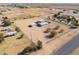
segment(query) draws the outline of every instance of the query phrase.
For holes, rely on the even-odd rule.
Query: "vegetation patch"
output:
[[[0,43],[5,40],[4,39],[3,33],[0,33]]]
[[[39,39],[37,42],[37,44],[33,43],[31,47],[28,47],[24,48],[24,50],[17,54],[20,55],[26,55],[36,51],[41,49],[42,47],[42,43]]]
[[[6,17],[3,17],[3,21],[2,24],[3,22],[3,27],[5,27],[11,25],[11,24],[10,20]]]

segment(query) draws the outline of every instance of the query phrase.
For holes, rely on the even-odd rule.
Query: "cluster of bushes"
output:
[[[56,26],[56,27],[54,27],[53,29],[52,28],[47,28],[46,31],[44,31],[44,33],[48,33],[48,35],[46,35],[46,38],[51,38],[57,35],[57,33],[62,33],[65,30],[61,29],[58,31],[59,28],[60,28],[60,26]],[[57,31],[56,31],[57,30]]]
[[[50,28],[46,28],[48,29],[44,32],[47,33],[49,33],[49,35],[46,35],[46,38],[52,38],[53,37],[58,33]]]
[[[59,11],[61,12],[57,12],[59,13],[53,15],[53,17],[57,17],[58,16],[62,13],[64,12]]]
[[[3,21],[2,24],[3,22],[3,27],[5,27],[11,25],[11,24],[10,20],[6,17],[3,17]]]
[[[29,8],[31,6],[24,6],[20,5],[15,7],[24,8]]]
[[[79,23],[78,20],[77,21],[75,17],[72,17],[72,16],[65,16],[65,15],[62,15],[61,17],[60,12],[56,14],[53,15],[53,17],[58,19],[64,19],[62,21],[65,21],[67,24],[71,22],[71,25],[70,25],[71,27],[78,27],[79,26]],[[60,21],[61,21],[61,20]]]
[[[78,19],[77,21],[75,17],[69,18],[71,17],[67,17],[66,21],[67,19],[67,23],[71,22],[73,26],[70,27],[76,27],[76,29],[79,25]]]
[[[49,37],[53,37],[58,33],[55,31],[51,31],[49,35]]]
[[[37,43],[38,44],[34,44],[34,42],[31,47],[28,47],[24,49],[24,50],[17,54],[20,55],[26,55],[36,51],[41,49],[42,47],[42,43],[39,39]]]

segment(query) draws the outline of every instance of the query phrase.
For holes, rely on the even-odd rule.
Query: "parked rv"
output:
[[[13,36],[17,34],[17,32],[16,31],[13,31],[5,33],[4,37],[5,35],[5,37],[9,36]]]

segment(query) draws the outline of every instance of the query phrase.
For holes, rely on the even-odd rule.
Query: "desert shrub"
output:
[[[11,25],[11,23],[9,19],[7,18],[9,17],[2,17],[3,19],[3,25],[4,27],[7,26]]]
[[[28,54],[31,49],[31,47],[28,47],[24,48],[24,50],[17,54],[20,55],[25,55],[27,52]]]
[[[6,19],[4,19],[3,22],[3,26],[5,27],[11,25],[11,24],[10,20]]]
[[[15,31],[20,32],[20,28],[18,26],[17,28],[16,26]]]
[[[34,43],[31,47],[28,47],[24,48],[24,50],[17,54],[20,55],[24,55],[28,54],[32,52],[34,52],[42,48],[42,43],[39,39],[36,46]]]
[[[9,55],[7,53],[3,53],[3,55]]]
[[[67,23],[69,23],[72,19],[68,16],[67,18],[66,16]]]
[[[0,35],[0,44],[3,40],[4,42],[4,37],[2,32]]]
[[[74,20],[76,20],[76,18],[74,17],[71,18]]]
[[[55,14],[54,13],[53,17],[57,17],[59,15]]]
[[[45,33],[49,33],[51,30],[51,28],[47,28],[44,32]]]
[[[50,20],[50,16],[49,15],[47,19]]]
[[[75,22],[73,23],[75,27],[76,25],[76,27],[79,26],[79,24]]]
[[[51,30],[51,28],[47,28],[47,31],[50,32]]]
[[[19,5],[15,5],[15,7],[22,8],[26,8],[23,6]]]
[[[37,46],[38,50],[42,48],[42,43],[39,39],[37,42]]]
[[[56,20],[55,18],[51,21]]]
[[[49,38],[53,38],[57,33],[56,31],[50,31],[48,35],[44,36],[49,39]]]
[[[57,15],[60,15],[61,12],[58,12]]]
[[[24,35],[22,34],[18,37],[16,38],[19,39],[23,38]]]
[[[56,26],[54,29],[54,30],[58,30],[60,26]]]
[[[51,31],[49,36],[52,37],[54,37],[57,33],[55,31]]]
[[[57,33],[61,33],[65,30],[62,29]]]
[[[8,19],[8,17],[1,17],[4,19]]]
[[[73,21],[74,26],[79,26],[79,24],[77,20]]]
[[[37,47],[38,46],[35,46],[31,48],[32,53],[33,52],[38,50]]]
[[[74,17],[72,20],[72,22],[73,26],[78,27],[79,26],[78,19],[77,21]]]

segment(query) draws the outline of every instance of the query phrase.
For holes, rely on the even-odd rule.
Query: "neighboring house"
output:
[[[40,27],[44,25],[46,25],[50,22],[45,21],[41,19],[42,20],[37,21],[33,23],[32,22],[32,26],[36,26]]]
[[[48,23],[47,21],[39,21],[35,22],[37,27],[38,25],[39,27],[45,25],[49,24]]]

